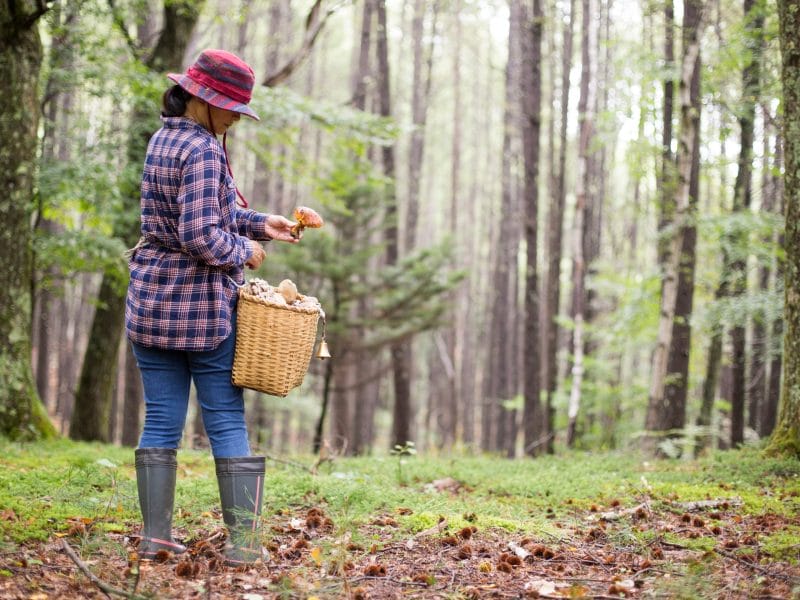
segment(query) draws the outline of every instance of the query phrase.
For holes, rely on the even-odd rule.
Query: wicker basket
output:
[[[290,390],[301,385],[308,368],[316,339],[319,310],[308,307],[298,307],[274,304],[240,290],[239,294],[235,353],[232,378],[234,385],[281,397],[286,396]]]

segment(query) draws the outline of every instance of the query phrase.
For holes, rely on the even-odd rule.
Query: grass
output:
[[[398,506],[413,510],[410,516],[395,516],[403,527],[412,532],[430,527],[442,516],[457,527],[467,525],[464,515],[479,512],[482,523],[522,532],[556,531],[553,522],[576,511],[617,502],[629,506],[644,494],[686,502],[734,495],[743,501],[742,514],[797,515],[800,502],[800,463],[794,460],[766,459],[755,449],[716,454],[700,461],[644,461],[630,454],[578,454],[513,461],[490,457],[404,457],[403,478],[398,476],[395,457],[387,456],[339,459],[315,474],[269,461],[265,485],[265,514],[324,503],[337,523],[361,524],[382,513],[393,514]],[[60,440],[33,444],[0,443],[0,506],[7,513],[0,523],[3,543],[23,543],[29,540],[43,540],[55,532],[68,530],[76,518],[93,519],[112,529],[137,522],[138,516],[132,449]],[[177,497],[177,525],[191,527],[193,517],[219,505],[213,461],[207,452],[180,451]],[[432,492],[432,482],[450,477],[467,492],[455,495]]]
[[[477,520],[481,527],[558,543],[591,525],[593,514],[615,507],[635,507],[646,498],[655,513],[679,523],[680,503],[722,498],[742,500],[736,512],[743,528],[759,519],[779,517],[789,524],[780,530],[765,530],[758,538],[759,547],[773,559],[797,565],[800,550],[800,461],[764,457],[756,448],[717,453],[696,461],[669,460],[652,461],[630,454],[569,454],[511,461],[493,456],[380,456],[337,459],[322,466],[317,474],[269,459],[264,492],[264,515],[267,523],[321,505],[337,527],[330,540],[320,540],[324,555],[331,560],[347,560],[337,541],[346,535],[353,543],[366,547],[388,543],[385,530],[401,541],[446,519],[453,532]],[[0,553],[7,554],[59,537],[73,536],[89,523],[93,533],[80,538],[84,557],[104,542],[103,532],[132,533],[140,524],[132,449],[60,440],[28,444],[0,441]],[[180,450],[175,525],[188,538],[200,536],[221,523],[213,460],[207,451]],[[713,516],[704,515],[709,526],[693,537],[686,537],[679,527],[659,533],[657,528],[642,530],[633,523],[618,521],[607,533],[610,544],[645,554],[657,540],[703,554],[712,553],[721,541],[708,532],[716,523]],[[705,561],[699,560],[676,567],[681,582],[665,579],[661,591],[681,598],[687,588],[703,595]],[[448,480],[460,490],[456,493],[436,491],[435,484]],[[379,536],[372,525],[383,519],[395,522],[397,527],[382,528]],[[292,457],[296,463],[312,465],[313,457]],[[751,550],[743,546],[730,551],[741,557]],[[0,580],[8,576],[8,569],[0,569]],[[124,558],[125,549],[121,543],[116,551]]]

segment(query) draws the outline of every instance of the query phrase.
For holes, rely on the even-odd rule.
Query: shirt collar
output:
[[[210,132],[204,127],[195,121],[187,117],[182,116],[176,117],[171,117],[161,116],[162,123],[165,128],[176,129],[195,129],[210,135]]]

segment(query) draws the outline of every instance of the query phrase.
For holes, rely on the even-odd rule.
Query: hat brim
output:
[[[201,99],[218,108],[235,112],[251,118],[257,121],[261,119],[248,105],[236,101],[227,96],[200,84],[184,74],[168,73],[167,77],[173,81],[189,93]]]

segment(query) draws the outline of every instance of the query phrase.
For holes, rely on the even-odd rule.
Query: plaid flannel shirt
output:
[[[161,129],[154,134],[148,146],[141,186],[141,238],[129,261],[130,279],[126,303],[126,329],[129,339],[141,345],[165,349],[211,350],[231,334],[231,318],[237,299],[237,286],[244,282],[244,264],[251,254],[247,238],[265,241],[270,239],[266,232],[266,214],[242,209],[236,205],[236,193],[221,144],[210,132],[188,118],[164,117]]]

